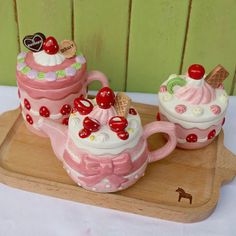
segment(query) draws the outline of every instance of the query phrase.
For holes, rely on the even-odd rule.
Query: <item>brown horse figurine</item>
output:
[[[192,195],[188,193],[185,192],[182,188],[178,187],[179,188],[175,191],[179,193],[178,203],[179,201],[180,203],[181,198],[185,198],[190,200],[190,204],[192,204]]]

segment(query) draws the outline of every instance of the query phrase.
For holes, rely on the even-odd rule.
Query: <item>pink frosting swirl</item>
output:
[[[199,86],[187,85],[178,89],[175,94],[178,99],[183,100],[195,105],[203,104],[207,104],[211,102],[216,99],[215,91],[210,85],[205,82],[204,82],[202,86]]]
[[[114,116],[116,116],[116,112],[113,106],[111,108],[105,109],[100,108],[99,106],[95,106],[93,110],[90,114],[90,116],[94,118],[100,122],[102,126],[103,125],[106,125],[110,119],[111,118]]]

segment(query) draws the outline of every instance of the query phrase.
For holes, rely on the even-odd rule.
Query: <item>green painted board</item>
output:
[[[133,91],[157,93],[160,85],[164,80],[166,80],[169,74],[179,72],[184,41],[185,31],[188,13],[189,0],[172,1],[174,0],[150,0],[146,1],[140,0],[134,0],[132,4],[132,9],[130,34],[128,66],[127,89],[129,91]]]
[[[9,85],[16,85],[15,81],[16,62],[16,58],[18,51],[17,30],[17,26],[14,13],[14,5],[13,1],[8,0],[8,1],[1,0],[0,3],[0,35],[1,33],[0,42],[0,50],[1,54],[0,65],[0,84]]]
[[[72,19],[72,2],[69,0],[42,0],[38,1],[26,0],[18,0],[17,3],[18,18],[19,24],[19,30],[21,45],[21,50],[26,50],[22,44],[22,40],[24,36],[38,32],[42,32],[47,36],[53,35],[59,42],[64,39],[71,39],[72,35],[72,29],[71,25]]]
[[[185,72],[190,64],[197,63],[201,63],[206,68],[206,72],[208,72],[218,64],[222,64],[230,73],[230,75],[224,83],[227,92],[230,92],[232,84],[232,80],[234,75],[236,62],[236,0],[193,0],[192,5],[187,42],[186,47],[186,52],[184,56],[184,61],[183,72]]]
[[[87,59],[88,63],[88,70],[99,70],[105,73],[109,78],[111,87],[115,90],[125,90],[126,58],[127,41],[128,27],[129,5],[129,0],[74,0],[74,30],[75,40],[79,49],[83,52]],[[89,87],[92,89],[98,88],[98,84]]]

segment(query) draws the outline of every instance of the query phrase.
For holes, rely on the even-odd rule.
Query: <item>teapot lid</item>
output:
[[[135,146],[138,142],[142,133],[142,127],[140,117],[137,111],[131,105],[131,99],[126,94],[121,92],[115,95],[113,91],[107,87],[103,87],[98,93],[95,99],[89,99],[82,97],[76,98],[74,101],[74,108],[69,119],[69,124],[68,135],[79,148],[86,150],[97,155],[112,154],[117,154],[127,149]]]

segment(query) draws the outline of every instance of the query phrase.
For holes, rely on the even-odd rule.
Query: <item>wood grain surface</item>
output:
[[[88,204],[139,214],[180,222],[194,222],[202,220],[209,216],[213,212],[218,200],[222,183],[230,181],[236,174],[236,159],[234,155],[223,146],[223,133],[210,145],[203,149],[190,151],[177,149],[165,159],[149,165],[144,176],[134,185],[128,189],[115,193],[106,193],[108,194],[89,192],[79,187],[68,177],[61,164],[56,158],[51,149],[49,140],[46,138],[41,138],[29,132],[25,126],[18,110],[14,110],[3,114],[0,118],[0,181],[11,186],[26,190]],[[155,120],[155,115],[157,111],[157,107],[148,105],[136,104],[135,105],[141,116],[143,124]],[[159,133],[150,137],[148,141],[150,149],[152,150],[163,145],[165,141]],[[188,193],[192,195],[193,200],[191,205],[188,198],[183,198],[178,202],[179,195],[175,190],[180,187]]]

